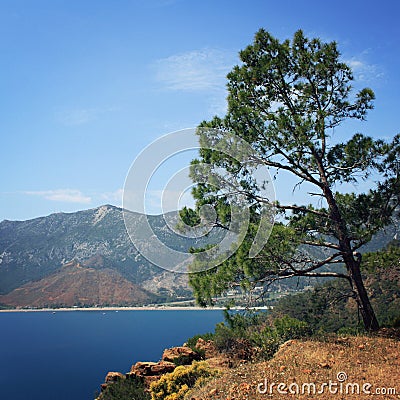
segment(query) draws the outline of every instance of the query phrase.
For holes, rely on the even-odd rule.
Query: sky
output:
[[[69,212],[96,207],[105,204],[121,205],[124,184],[132,164],[143,150],[164,135],[185,128],[194,128],[202,121],[217,115],[223,116],[226,110],[226,75],[239,60],[237,53],[251,43],[257,30],[264,28],[280,39],[291,38],[296,30],[302,29],[308,37],[319,37],[325,41],[336,41],[343,58],[353,69],[356,87],[372,87],[376,95],[375,108],[361,125],[347,127],[349,136],[357,131],[389,140],[400,131],[398,124],[400,81],[400,25],[398,21],[400,6],[399,1],[341,0],[335,1],[201,0],[0,0],[0,7],[0,183],[0,220],[23,220],[58,212]],[[149,213],[156,213],[164,185],[161,178],[149,185]],[[278,186],[277,199],[289,198],[291,194]]]

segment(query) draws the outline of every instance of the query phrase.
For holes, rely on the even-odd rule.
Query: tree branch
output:
[[[324,247],[331,248],[337,250],[341,250],[339,245],[333,243],[327,242],[316,242],[305,240],[300,242],[302,242],[302,244],[311,245],[309,246]]]
[[[325,218],[330,219],[330,215],[326,213],[319,211],[311,209],[305,208],[307,207],[292,205],[283,205],[275,204],[275,207],[279,209],[292,210],[304,212],[309,213]]]

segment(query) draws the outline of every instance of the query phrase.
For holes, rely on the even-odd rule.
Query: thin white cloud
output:
[[[165,88],[170,90],[193,91],[220,91],[225,89],[226,79],[227,74],[237,62],[236,55],[226,51],[215,49],[201,49],[170,56],[157,61],[154,65],[156,72],[156,80]]]
[[[74,126],[86,124],[96,119],[98,114],[95,109],[76,109],[72,110],[67,110],[56,113],[56,119],[64,125],[70,126]]]
[[[116,110],[115,106],[106,108],[81,108],[60,110],[55,113],[57,121],[67,126],[77,126],[86,124],[96,120],[103,114]]]
[[[354,77],[356,81],[364,83],[373,81],[381,79],[384,77],[384,73],[380,66],[376,64],[372,64],[365,61],[360,57],[354,57],[344,61],[352,69]]]
[[[58,190],[35,191],[24,191],[23,194],[38,196],[42,197],[47,200],[60,202],[90,204],[92,200],[91,197],[84,195],[81,191],[74,189],[56,189]]]
[[[116,206],[121,207],[122,205],[123,194],[124,192],[122,188],[120,188],[113,192],[108,192],[101,194],[101,198],[105,201],[110,203]]]

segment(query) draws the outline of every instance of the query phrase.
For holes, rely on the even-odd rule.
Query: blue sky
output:
[[[1,0],[0,5],[0,129],[1,145],[0,168],[0,219],[22,220],[61,211],[68,212],[108,203],[120,205],[124,181],[130,166],[142,149],[160,136],[175,130],[192,127],[216,114],[223,115],[225,108],[225,75],[238,61],[237,53],[251,42],[256,31],[262,27],[281,39],[290,38],[299,27],[309,36],[317,36],[327,41],[337,40],[344,60],[353,67],[357,87],[371,86],[376,94],[375,108],[363,125],[348,127],[350,136],[356,130],[376,137],[391,138],[398,132],[399,83],[400,5],[397,1],[320,1],[196,0],[24,0]],[[152,188],[155,200],[160,191],[156,184]],[[278,187],[278,197],[290,196]]]

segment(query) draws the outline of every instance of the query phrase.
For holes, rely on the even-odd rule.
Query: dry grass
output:
[[[186,397],[189,400],[222,400],[295,399],[377,399],[400,399],[400,341],[389,338],[359,336],[361,337],[338,337],[325,341],[290,341],[285,343],[270,361],[257,363],[244,363],[233,369],[228,370],[220,377],[212,380],[207,385]],[[323,394],[313,393],[313,386],[310,387],[311,395],[306,385],[302,394],[302,383],[315,383],[316,391],[320,390],[323,383],[329,384],[329,381],[337,384],[337,393],[331,393],[328,387],[323,387]],[[279,394],[277,386],[280,382],[286,385],[282,390],[288,391],[289,385],[294,392],[299,388],[299,394]],[[396,388],[396,394],[376,394],[378,388]],[[353,394],[350,386],[346,392],[347,383],[358,384],[360,389],[360,394]],[[342,390],[337,376],[341,371],[347,375],[347,379],[343,381]],[[363,393],[363,384],[371,384],[370,390],[372,394]],[[266,393],[259,393],[258,386],[262,383],[261,390],[265,387],[267,381]],[[274,382],[271,395],[270,386]],[[334,384],[330,390],[336,390]]]

